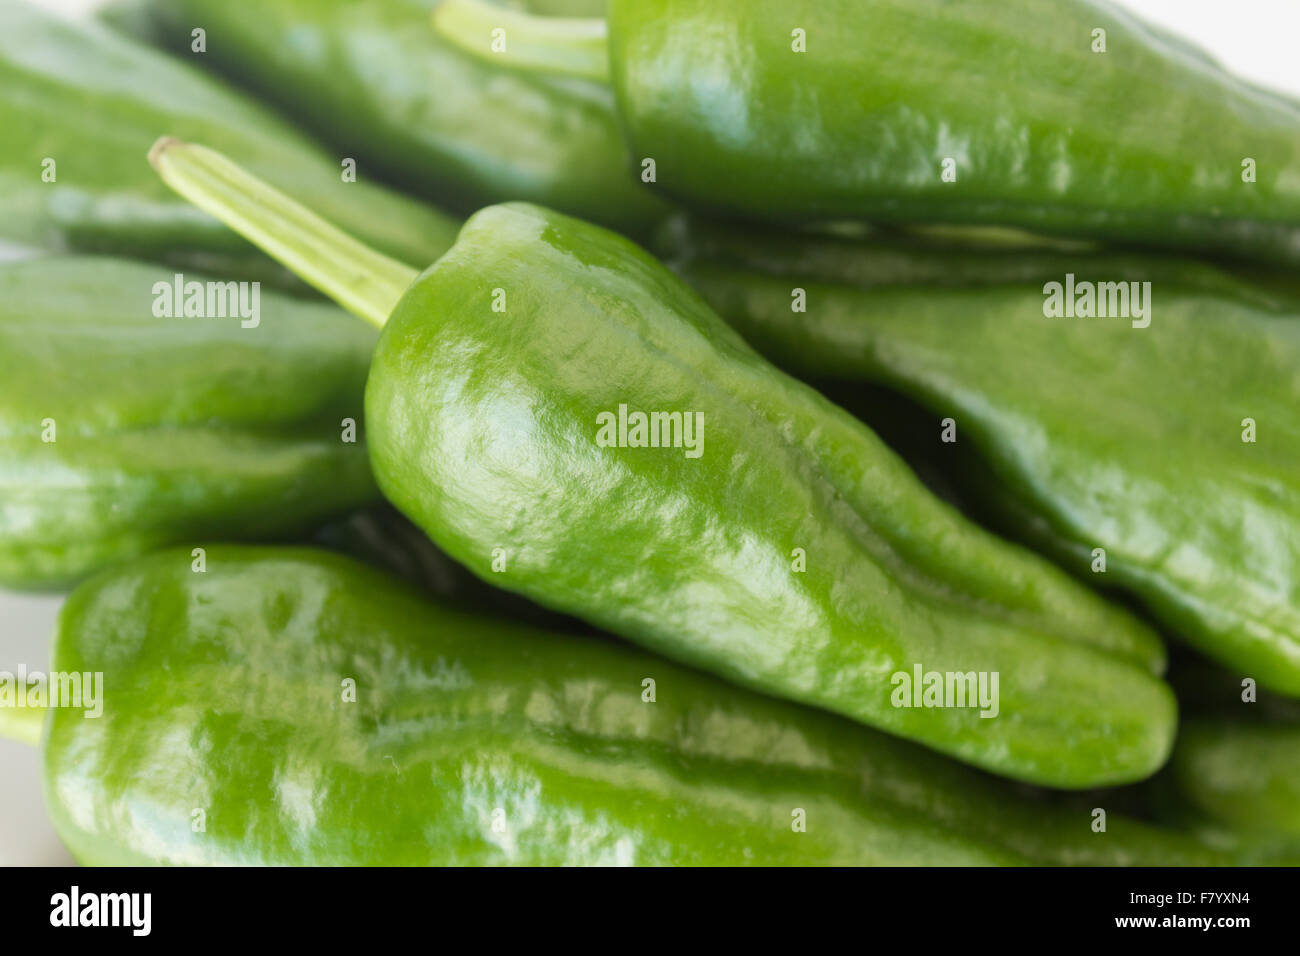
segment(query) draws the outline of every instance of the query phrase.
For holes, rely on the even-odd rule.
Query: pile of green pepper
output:
[[[66,590],[48,672],[103,680],[102,715],[0,683],[0,732],[41,746],[50,819],[85,864],[1241,865],[1300,861],[1300,285],[1285,269],[1300,261],[1300,104],[1242,83],[1182,41],[1095,0],[930,2],[609,2],[532,0],[524,11],[471,0],[262,1],[132,0],[83,25],[0,0],[0,234],[32,255],[0,267],[0,586]],[[159,307],[189,284],[260,292],[256,315]],[[1034,89],[996,86],[985,36],[1003,35],[995,55],[1035,73]]]

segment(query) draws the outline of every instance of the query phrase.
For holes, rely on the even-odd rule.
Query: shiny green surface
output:
[[[338,309],[261,290],[259,326],[243,329],[239,318],[162,318],[153,316],[153,283],[173,280],[169,269],[102,257],[59,257],[0,266],[0,585],[26,587],[60,587],[103,565],[170,543],[300,534],[326,518],[376,498],[364,443],[343,443],[341,419],[362,419],[362,390],[375,333]],[[55,442],[43,442],[44,420],[53,419]]]
[[[1253,288],[1206,267],[1064,256],[990,286],[986,260],[948,252],[949,288],[911,285],[905,269],[895,284],[877,264],[876,248],[809,240],[792,256],[790,239],[754,237],[741,257],[735,243],[704,243],[705,255],[685,262],[681,272],[755,347],[805,378],[886,384],[932,410],[936,419],[954,418],[959,436],[951,454],[977,451],[988,472],[965,490],[1000,513],[1006,527],[1096,584],[1121,587],[1137,596],[1168,632],[1278,691],[1300,696],[1300,423],[1294,411],[1300,406],[1300,306],[1283,292]],[[1069,270],[1081,281],[1152,280],[1150,327],[1133,329],[1130,318],[1045,318],[1043,281],[1062,281]],[[791,313],[791,288],[807,290],[807,313]],[[1106,549],[1106,574],[1091,573],[1094,548]],[[1256,421],[1257,442],[1242,442],[1245,418]],[[915,271],[922,277],[943,265],[920,258]]]
[[[1100,0],[614,0],[609,7],[610,72],[632,155],[657,160],[657,187],[678,198],[752,217],[786,220],[847,219],[1013,224],[1037,230],[1200,248],[1300,262],[1300,104],[1228,75],[1204,53]],[[1107,31],[1107,53],[1092,53],[1093,29]],[[806,30],[806,53],[791,52],[793,29]],[[1242,182],[1242,160],[1256,160],[1256,183]],[[956,181],[941,179],[944,160],[955,159]]]
[[[468,213],[487,203],[518,199],[539,202],[626,231],[643,232],[667,211],[668,205],[642,185],[631,167],[615,117],[611,90],[601,85],[548,77],[522,76],[467,55],[437,38],[430,24],[432,0],[260,0],[253,15],[245,5],[221,0],[159,0],[153,5],[179,45],[197,23],[209,32],[209,58],[241,83],[251,85],[331,143],[412,191]],[[529,4],[542,13],[591,13],[590,2],[568,0]],[[322,204],[308,202],[316,211],[342,225]],[[195,134],[194,140],[219,149],[220,142]]]
[[[148,167],[144,156],[160,134],[191,136],[218,147],[271,182],[293,189],[345,230],[400,260],[422,265],[441,254],[455,235],[456,222],[416,201],[375,185],[372,173],[361,165],[357,182],[343,183],[341,159],[323,151],[266,109],[201,72],[93,22],[73,23],[13,0],[0,0],[0,215],[0,237],[49,248],[112,252],[245,278],[283,275],[247,242],[169,192]],[[56,182],[42,182],[42,161],[47,157],[56,160]]]
[[[513,625],[424,602],[415,592],[349,560],[321,552],[232,546],[211,549],[207,573],[193,574],[187,550],[162,552],[101,574],[74,591],[60,617],[52,669],[103,672],[105,707],[98,720],[67,709],[53,710],[44,735],[45,792],[54,825],[74,856],[86,864],[1096,864],[1190,865],[1227,860],[1185,837],[1110,815],[1105,833],[1091,832],[1091,813],[1038,803],[1009,785],[830,715],[761,697],[630,648]],[[355,680],[355,702],[343,702],[343,681]],[[805,811],[806,831],[791,828],[796,808]],[[643,699],[645,679],[654,680],[654,702]]]
[[[1164,650],[1150,630],[1035,556],[985,533],[935,498],[871,431],[807,387],[777,372],[662,265],[631,243],[602,229],[531,205],[513,204],[486,209],[469,220],[452,250],[418,279],[394,310],[377,346],[365,397],[373,467],[383,493],[449,554],[488,581],[744,685],[835,711],[1009,776],[1066,788],[1138,780],[1161,766],[1170,746],[1175,718],[1173,697],[1159,679]],[[971,708],[905,708],[891,705],[892,675],[919,665],[926,671],[999,673],[1001,712],[990,720]],[[705,422],[703,455],[689,459],[681,448],[600,447],[596,416],[622,404],[634,410],[702,413]],[[793,549],[805,550],[807,571],[793,570]]]

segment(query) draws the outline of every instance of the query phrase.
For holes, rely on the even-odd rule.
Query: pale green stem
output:
[[[607,83],[609,79],[607,29],[603,18],[567,18],[539,16],[507,9],[481,0],[446,0],[434,9],[433,20],[435,31],[453,45],[477,57],[514,68],[532,69]]]
[[[47,708],[43,706],[28,706],[22,707],[0,706],[0,737],[35,746],[39,745]]]
[[[349,310],[377,327],[382,327],[398,301],[418,275],[416,271],[369,248],[213,150],[164,136],[150,150],[148,160],[166,184],[193,204],[222,221],[307,282]]]

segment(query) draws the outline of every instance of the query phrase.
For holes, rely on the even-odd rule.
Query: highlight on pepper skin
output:
[[[1189,888],[1215,866],[1254,880],[1300,860],[1300,66],[1278,38],[1300,36],[1300,12],[1282,0],[1244,0],[1231,12],[1142,0],[184,0],[0,0],[0,618],[0,758],[15,767],[0,792],[0,864],[115,867],[838,866],[1000,868],[963,895],[1049,894],[1071,921],[1149,918],[1173,928],[1243,926],[1245,889],[1208,895],[1075,885],[1066,873],[1020,882],[1005,868],[1176,867]],[[49,925],[160,934],[166,911],[146,893],[113,903],[76,875],[50,895]]]

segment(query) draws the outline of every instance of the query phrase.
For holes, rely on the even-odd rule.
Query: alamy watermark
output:
[[[894,688],[891,694],[892,706],[902,708],[980,708],[980,718],[995,718],[999,712],[999,672],[954,672],[924,671],[922,664],[915,664],[912,673],[897,671],[890,677]]]
[[[1151,321],[1152,298],[1150,281],[1108,282],[1077,281],[1074,273],[1067,273],[1064,282],[1050,281],[1043,286],[1044,301],[1043,316],[1051,318],[1129,318],[1133,328],[1147,328]]]
[[[84,718],[99,718],[103,712],[103,672],[28,672],[25,666],[20,665],[17,672],[0,671],[0,708],[63,708],[84,710]]]
[[[81,892],[79,885],[72,885],[68,893],[57,893],[50,897],[51,912],[49,918],[50,926],[58,928],[129,928],[136,937],[151,935],[152,894],[148,892]]]
[[[704,412],[652,411],[629,411],[627,404],[619,404],[617,412],[603,411],[596,415],[596,442],[599,447],[635,448],[639,447],[684,449],[685,458],[700,458],[703,452],[704,442]]]
[[[238,317],[242,328],[256,328],[260,323],[260,282],[210,281],[185,280],[184,273],[175,273],[171,282],[158,280],[152,287],[154,298],[152,312],[155,317],[217,318]]]

